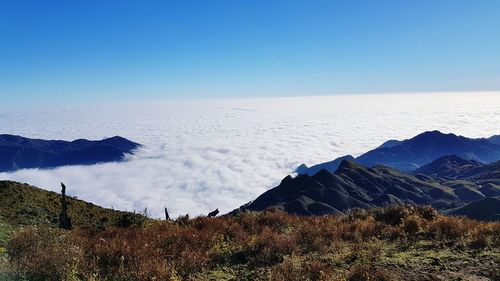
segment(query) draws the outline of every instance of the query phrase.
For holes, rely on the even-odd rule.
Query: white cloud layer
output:
[[[405,139],[427,130],[438,130],[474,137],[485,137],[500,133],[500,93],[450,93],[444,94],[411,94],[361,95],[321,97],[273,98],[177,102],[112,104],[61,108],[27,109],[3,109],[0,115],[0,132],[38,138],[71,140],[79,138],[96,139],[118,135],[146,145],[125,162],[83,166],[63,167],[51,170],[22,170],[12,173],[0,173],[0,178],[24,182],[50,190],[59,191],[59,181],[65,182],[70,194],[103,206],[126,210],[148,210],[154,217],[161,217],[165,205],[173,216],[188,213],[192,215],[204,214],[216,208],[227,212],[253,199],[266,190],[276,185],[300,163],[311,165],[347,154],[358,155],[377,146],[387,139]]]

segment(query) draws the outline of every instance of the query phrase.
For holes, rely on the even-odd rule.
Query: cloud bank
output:
[[[145,145],[123,163],[111,163],[88,166],[71,166],[48,170],[22,170],[12,173],[0,173],[0,179],[9,179],[24,182],[50,190],[59,191],[59,181],[65,182],[70,194],[103,206],[126,210],[147,210],[155,217],[161,217],[165,205],[173,217],[188,213],[192,215],[206,214],[217,207],[225,213],[253,199],[266,190],[275,186],[301,163],[311,165],[330,160],[345,154],[358,155],[379,145],[387,139],[405,139],[427,130],[438,130],[474,137],[486,137],[498,133],[500,93],[449,93],[445,94],[409,94],[361,95],[317,97],[274,98],[172,102],[106,104],[71,107],[29,109],[5,109],[0,116],[1,133],[17,134],[29,137],[70,140],[79,138],[98,139],[119,135]]]

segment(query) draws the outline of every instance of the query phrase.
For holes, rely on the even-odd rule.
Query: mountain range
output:
[[[53,168],[68,165],[89,165],[99,163],[121,161],[125,155],[131,153],[140,146],[139,144],[118,136],[96,141],[81,139],[73,141],[51,140],[32,139],[19,136],[2,134],[0,137],[0,172],[8,172],[20,169],[35,168]]]
[[[454,155],[449,156],[441,157],[434,161],[415,170],[415,173],[420,173],[435,177],[439,177],[451,179],[483,180],[489,180],[500,179],[500,160],[492,163],[486,164],[473,160],[467,160]]]
[[[435,131],[423,133],[409,140],[386,142],[378,148],[356,158],[348,156],[308,168],[301,166],[296,177],[286,176],[278,186],[269,190],[233,212],[250,211],[260,211],[272,208],[277,208],[290,213],[302,215],[318,215],[339,213],[354,208],[365,208],[404,203],[413,204],[430,205],[444,213],[469,216],[477,219],[496,220],[500,218],[499,202],[500,194],[500,146],[489,139],[471,139]],[[393,167],[407,167],[407,170]],[[410,167],[419,167],[409,171]]]
[[[380,165],[368,168],[349,160],[343,160],[335,172],[331,172],[324,169],[312,176],[306,174],[295,177],[288,176],[276,187],[266,192],[253,201],[241,207],[238,211],[250,210],[255,211],[260,211],[271,208],[276,208],[290,213],[302,215],[314,215],[333,214],[343,212],[353,208],[365,208],[404,203],[411,204],[430,205],[443,211],[455,209],[476,201],[500,196],[500,161],[490,164],[471,168],[469,161],[453,156],[445,156],[421,168],[421,173],[405,173],[389,167]],[[459,158],[462,165],[457,164]]]
[[[489,163],[500,160],[500,136],[498,135],[487,138],[472,139],[452,134],[445,134],[438,131],[428,131],[406,140],[401,141],[395,140],[391,140],[387,141],[380,146],[357,157],[349,155],[338,158],[334,160],[308,167],[302,163],[295,171],[300,174],[307,174],[311,176],[323,169],[333,172],[337,169],[342,160],[353,160],[362,165],[369,167],[376,165],[385,165],[403,171],[413,171],[424,165],[429,163],[440,157],[448,155],[455,155],[468,160],[473,160],[484,163]]]

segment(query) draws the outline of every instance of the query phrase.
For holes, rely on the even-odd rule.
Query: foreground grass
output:
[[[9,271],[9,266],[7,252],[6,247],[7,243],[14,231],[14,228],[8,224],[4,223],[5,222],[0,221],[0,280],[2,280],[6,279],[3,275],[3,273]]]
[[[153,221],[139,227],[97,229],[88,227],[69,231],[63,231],[46,227],[36,228],[26,228],[16,233],[7,244],[6,248],[11,262],[5,274],[13,278],[29,280],[500,280],[500,223],[479,222],[464,218],[442,216],[430,207],[394,206],[369,210],[354,210],[347,215],[315,217],[298,217],[275,211],[260,213],[245,213],[233,217],[182,219],[172,222]]]
[[[10,238],[14,231],[14,227],[9,224],[5,223],[4,222],[0,220],[0,252],[1,254],[4,250],[5,252],[5,246],[7,242]]]

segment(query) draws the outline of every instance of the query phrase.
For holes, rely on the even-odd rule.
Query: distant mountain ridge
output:
[[[495,135],[490,137],[489,136],[488,141],[489,141],[496,144],[500,145],[500,135]]]
[[[0,137],[0,172],[8,172],[20,169],[33,168],[53,168],[68,165],[89,165],[99,163],[121,161],[125,155],[131,153],[141,145],[139,144],[118,136],[96,141],[81,139],[73,141],[50,140],[32,139],[19,136],[2,134]]]
[[[410,139],[401,141],[393,140],[387,141],[380,146],[355,158],[349,155],[338,158],[334,160],[309,167],[302,165],[296,170],[297,173],[304,174],[313,175],[322,169],[334,172],[342,160],[348,158],[368,167],[379,165],[384,165],[392,167],[402,171],[412,171],[443,156],[450,155],[455,155],[465,159],[478,161],[484,163],[489,163],[500,160],[500,136],[493,136],[489,138],[485,138],[473,139],[453,134],[444,134],[438,131],[429,131],[420,134]]]
[[[487,180],[500,179],[500,160],[492,163],[486,164],[481,163],[474,160],[467,160],[454,155],[450,155],[448,156],[444,156],[434,161],[415,170],[415,173],[420,173],[435,177],[439,177],[457,179],[480,180]]]

